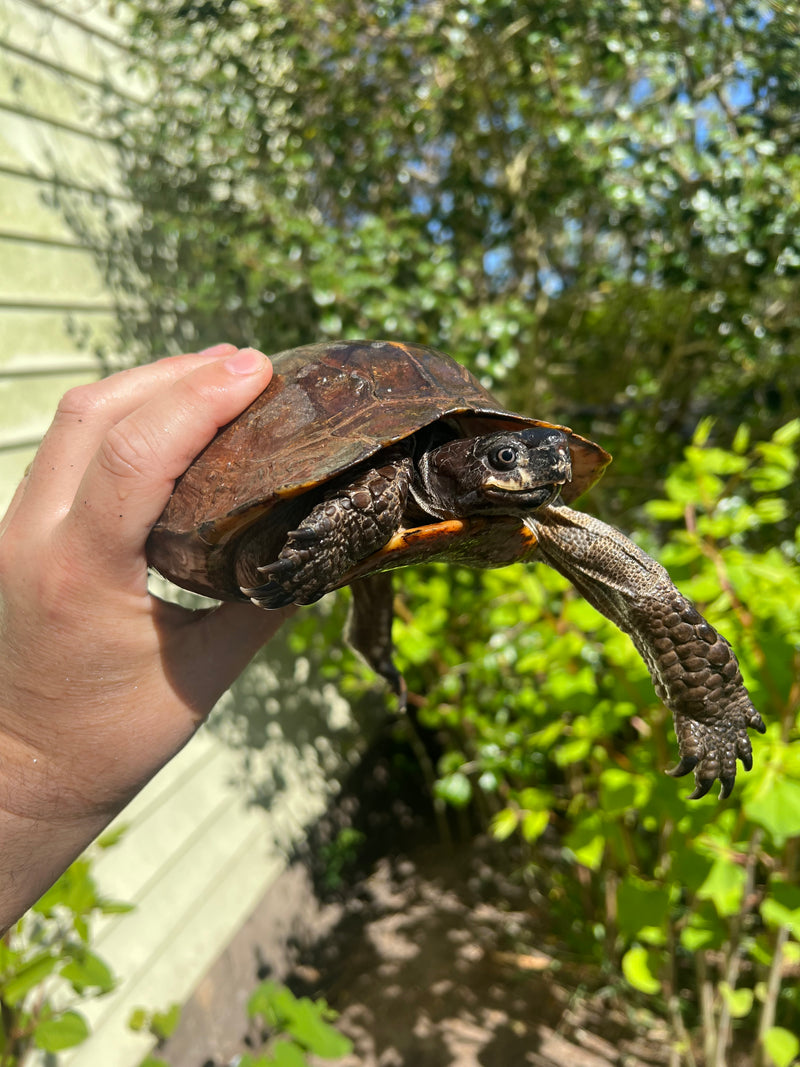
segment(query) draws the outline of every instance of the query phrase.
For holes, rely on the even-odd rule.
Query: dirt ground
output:
[[[354,1053],[336,1062],[339,1067],[652,1067],[671,1063],[666,1034],[652,1020],[620,1009],[598,985],[596,977],[557,955],[547,932],[547,916],[533,909],[528,892],[506,877],[497,843],[463,833],[457,846],[444,846],[432,831],[431,812],[404,788],[397,789],[393,755],[379,754],[312,841],[308,854],[292,863],[203,982],[184,1011],[179,1029],[160,1054],[174,1067],[228,1067],[244,1052],[260,1050],[262,1036],[246,1021],[245,1002],[260,978],[271,977],[287,983],[298,995],[323,996],[340,1015],[337,1026],[354,1041]],[[342,884],[329,889],[340,855],[330,848],[341,828],[356,825],[364,836],[356,865],[344,865]]]

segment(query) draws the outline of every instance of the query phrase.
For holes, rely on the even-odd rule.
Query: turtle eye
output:
[[[489,461],[494,468],[500,470],[509,470],[516,466],[518,462],[518,451],[515,447],[508,445],[503,445],[491,452],[488,457]]]

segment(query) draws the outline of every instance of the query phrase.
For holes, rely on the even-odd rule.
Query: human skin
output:
[[[0,932],[10,927],[162,766],[186,744],[216,702],[262,644],[272,637],[292,609],[267,613],[251,605],[229,603],[208,611],[193,611],[160,601],[148,592],[145,544],[148,532],[166,504],[176,478],[224,424],[241,412],[268,384],[273,370],[267,358],[257,350],[220,345],[202,352],[168,358],[71,390],[61,401],[55,419],[0,525]]]

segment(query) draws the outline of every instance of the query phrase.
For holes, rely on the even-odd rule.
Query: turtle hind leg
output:
[[[264,581],[257,585],[242,584],[242,593],[258,605],[267,608],[278,608],[292,603],[310,604],[341,584],[354,564],[382,547],[400,526],[412,473],[412,463],[404,445],[381,453],[381,465],[371,465],[346,483],[329,491],[294,530],[289,532],[276,560],[256,569]]]
[[[347,641],[377,674],[386,680],[398,699],[398,712],[405,712],[407,704],[407,689],[405,681],[393,661],[392,625],[394,614],[391,572],[379,572],[360,579],[351,585],[352,598],[347,630]]]

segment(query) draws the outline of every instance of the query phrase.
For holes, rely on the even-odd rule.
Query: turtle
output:
[[[520,561],[544,562],[568,578],[582,596],[631,637],[648,668],[658,696],[672,712],[680,759],[667,773],[677,777],[695,771],[694,799],[704,796],[718,778],[723,799],[734,787],[738,759],[748,771],[753,765],[748,727],[763,733],[765,727],[746,690],[733,648],[674,585],[665,569],[614,527],[568,506],[595,484],[612,458],[603,448],[565,426],[508,411],[456,360],[432,347],[396,341],[342,340],[309,344],[273,355],[274,376],[268,388],[238,417],[223,428],[176,482],[171,498],[147,538],[148,561],[166,580],[214,599],[248,601],[267,609],[314,603],[331,590],[351,586],[350,643],[405,702],[405,684],[393,662],[393,569],[435,559],[488,569]]]

